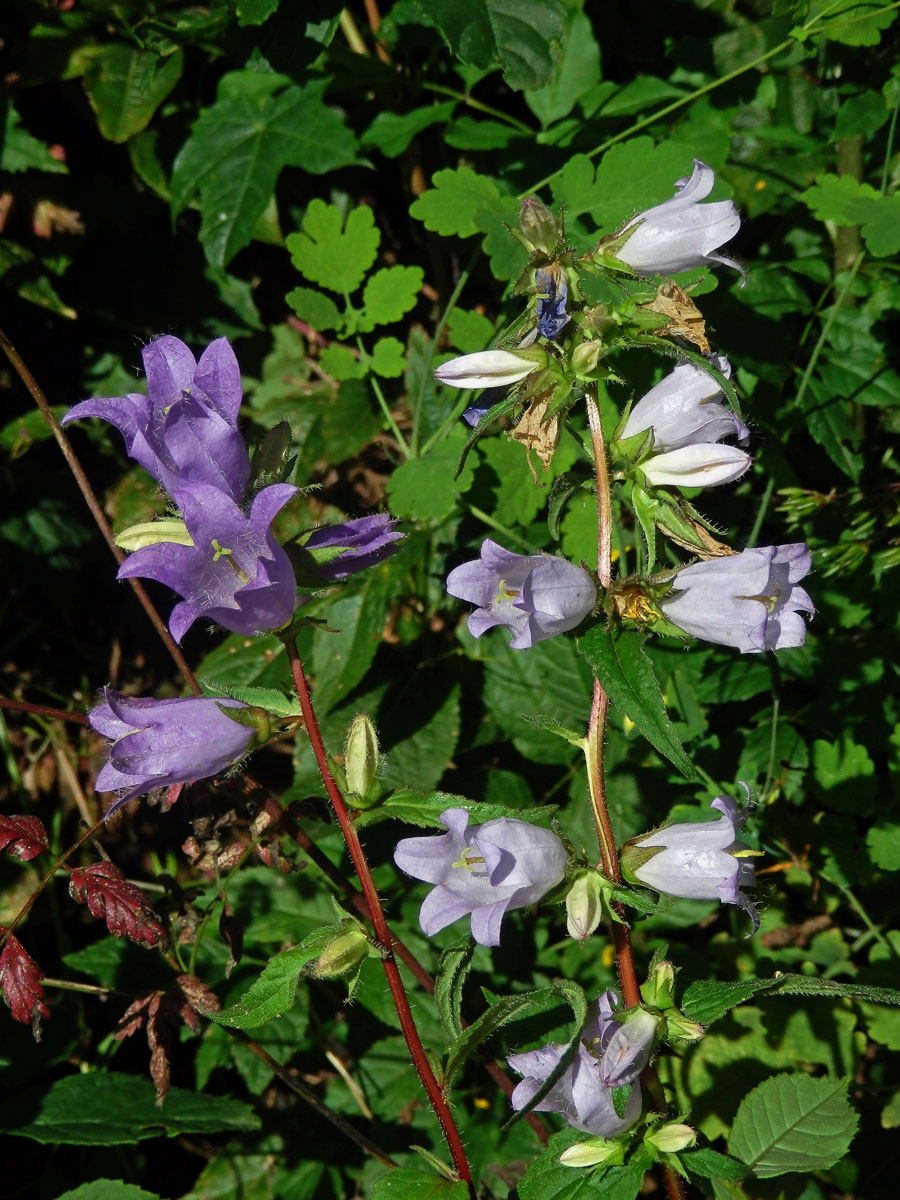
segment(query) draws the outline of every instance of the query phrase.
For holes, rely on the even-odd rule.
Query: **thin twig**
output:
[[[88,717],[84,714],[78,713],[11,699],[4,697],[0,697],[0,707],[14,711],[30,713],[48,718],[79,723],[84,725],[88,723]]]

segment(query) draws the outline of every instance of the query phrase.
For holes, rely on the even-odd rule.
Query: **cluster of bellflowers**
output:
[[[403,535],[389,516],[377,514],[311,530],[283,546],[272,531],[273,520],[301,489],[284,481],[295,465],[287,458],[291,432],[285,422],[271,430],[252,457],[237,424],[242,397],[241,370],[226,338],[213,340],[197,361],[187,344],[168,334],[149,343],[142,352],[148,394],[90,398],[72,407],[62,423],[89,417],[105,419],[122,434],[127,454],[149,473],[170,499],[170,514],[160,520],[133,526],[118,536],[118,545],[131,552],[118,571],[118,579],[139,577],[162,582],[181,598],[170,613],[169,629],[177,643],[200,618],[240,635],[253,635],[289,628],[297,610],[316,589],[341,581],[394,553]],[[171,787],[216,775],[235,764],[275,731],[272,714],[237,700],[206,697],[165,700],[124,696],[107,687],[88,717],[92,728],[111,740],[109,758],[96,781],[98,791],[117,793],[107,817],[129,800],[157,788]]]
[[[732,202],[703,203],[715,184],[713,170],[697,160],[690,178],[678,181],[674,198],[638,214],[581,258],[566,246],[563,224],[535,197],[522,203],[519,236],[529,250],[529,264],[515,290],[529,297],[527,312],[512,328],[514,346],[455,357],[438,368],[436,378],[453,388],[483,389],[463,415],[478,436],[496,417],[509,416],[512,437],[542,461],[549,465],[565,418],[593,381],[620,382],[609,362],[612,351],[627,346],[651,346],[680,361],[644,396],[626,406],[608,444],[612,484],[626,496],[647,539],[652,569],[657,531],[694,556],[684,567],[615,581],[605,590],[587,567],[550,554],[520,555],[487,538],[477,559],[453,568],[446,581],[449,594],[472,605],[467,628],[476,639],[498,625],[510,630],[512,649],[524,652],[542,640],[583,628],[592,619],[717,643],[748,653],[802,646],[813,606],[801,583],[811,567],[810,551],[801,543],[734,550],[718,541],[681,489],[722,487],[740,479],[751,468],[750,431],[740,412],[727,359],[710,351],[699,312],[688,295],[666,276],[700,266],[741,267],[719,251],[739,230],[740,219]],[[453,807],[442,814],[443,835],[404,838],[395,849],[395,863],[407,874],[430,885],[418,918],[426,936],[468,917],[475,942],[498,947],[506,914],[513,910],[565,900],[569,936],[583,942],[605,921],[616,920],[610,880],[580,864],[557,833],[509,818],[472,826],[469,812]],[[626,1134],[642,1116],[640,1073],[664,1042],[693,1041],[704,1032],[675,1007],[672,964],[653,963],[638,1006],[622,1011],[618,995],[609,990],[595,1000],[573,1058],[561,1043],[509,1056],[509,1065],[522,1077],[511,1097],[513,1108],[557,1112],[573,1128],[593,1136],[565,1153],[560,1161],[572,1166],[615,1165],[626,1157]],[[751,850],[739,838],[750,806],[748,788],[744,807],[728,795],[712,800],[717,819],[667,825],[627,841],[619,857],[624,881],[672,897],[710,900],[743,908],[755,933],[760,918],[747,893],[756,886]],[[652,1125],[643,1140],[662,1157],[693,1145],[695,1132],[678,1121]],[[618,305],[587,303],[581,281],[592,274],[638,280]]]

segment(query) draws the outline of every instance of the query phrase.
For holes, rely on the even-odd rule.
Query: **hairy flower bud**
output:
[[[570,936],[579,941],[584,941],[599,925],[603,915],[603,907],[604,891],[603,882],[595,871],[578,875],[566,897],[567,921],[567,929]]]
[[[571,366],[576,378],[583,379],[591,377],[604,355],[604,347],[600,341],[586,341],[576,347],[571,356]]]
[[[369,944],[367,936],[360,926],[352,919],[344,918],[341,922],[341,931],[335,935],[322,951],[310,969],[312,974],[318,978],[335,978],[358,971],[369,954]]]
[[[345,748],[345,759],[344,770],[348,790],[357,797],[357,807],[368,807],[366,800],[375,780],[380,760],[379,745],[375,728],[370,718],[364,714],[357,714],[354,718],[349,731]]]
[[[649,1130],[645,1136],[645,1143],[654,1151],[664,1154],[678,1153],[695,1145],[697,1140],[697,1133],[693,1128],[686,1124],[674,1122],[667,1122],[656,1125]]]
[[[625,1142],[618,1140],[610,1140],[603,1138],[592,1138],[569,1147],[559,1157],[560,1164],[571,1168],[585,1168],[603,1164],[608,1167],[623,1164],[627,1147]]]
[[[693,1021],[686,1017],[676,1007],[665,1012],[666,1039],[670,1041],[677,1041],[692,1042],[701,1040],[705,1034],[705,1029],[699,1022]]]
[[[672,963],[667,961],[658,962],[647,980],[640,988],[641,996],[645,1003],[654,1008],[662,1010],[671,1008],[674,1004],[674,990],[675,970]]]

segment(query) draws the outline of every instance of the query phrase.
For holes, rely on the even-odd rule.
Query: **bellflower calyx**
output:
[[[712,168],[695,159],[691,177],[676,181],[676,197],[638,214],[612,239],[616,257],[639,275],[674,274],[695,267],[718,263],[732,267],[744,274],[742,269],[735,261],[714,252],[732,239],[739,230],[741,221],[734,204],[730,201],[701,204],[711,191],[716,179]]]
[[[625,876],[672,897],[713,900],[741,906],[751,917],[754,933],[759,927],[759,917],[755,907],[741,889],[755,887],[755,871],[746,858],[747,846],[737,839],[746,817],[746,808],[741,811],[732,797],[719,796],[710,805],[723,815],[716,821],[672,824],[629,841],[623,851],[622,864]]]
[[[517,383],[544,364],[540,359],[524,357],[504,350],[489,350],[455,357],[438,367],[433,374],[440,382],[452,387],[468,389],[485,388],[499,386],[507,386]]]
[[[723,391],[711,375],[690,363],[682,363],[633,405],[618,440],[623,441],[649,429],[653,430],[653,450],[660,454],[679,449],[688,445],[716,443],[733,435],[742,446],[749,438],[749,429],[733,411],[718,401]],[[709,360],[726,378],[730,378],[732,368],[726,359],[718,357]]]
[[[609,989],[592,1004],[573,1062],[534,1110],[544,1112],[558,1112],[572,1128],[603,1137],[611,1137],[622,1132],[635,1123],[641,1112],[641,1088],[636,1082],[628,1098],[623,1117],[617,1117],[613,1104],[611,1090],[602,1082],[600,1060],[607,1045],[619,1027],[613,1016],[619,998]],[[513,1070],[524,1077],[510,1097],[513,1108],[518,1111],[528,1104],[559,1062],[566,1048],[562,1043],[552,1043],[537,1050],[511,1055],[506,1059]]]
[[[800,613],[814,615],[814,607],[806,591],[797,585],[807,574],[811,565],[811,553],[804,542],[785,545],[749,548],[740,553],[694,564],[681,569],[675,574],[672,593],[658,602],[665,618],[691,636],[751,653],[801,646],[805,640],[806,623]]]
[[[481,558],[454,568],[446,579],[449,594],[478,606],[468,619],[469,632],[476,638],[494,626],[503,625],[515,634],[510,644],[513,649],[529,648],[537,642],[574,628],[589,614],[596,604],[597,592],[593,579],[586,570],[563,559],[547,555],[520,555],[506,550],[490,539],[486,539],[481,548]]]
[[[173,610],[168,625],[175,640],[179,642],[195,620],[204,616],[235,633],[250,634],[281,628],[291,619],[296,605],[296,584],[290,561],[269,528],[274,517],[298,489],[292,485],[276,484],[263,489],[255,497],[248,517],[229,496],[209,484],[194,484],[173,492],[193,544],[158,543],[135,551],[119,569],[118,578],[144,577],[161,581],[184,598]]]
[[[236,699],[197,697],[162,700],[124,696],[108,687],[103,690],[103,699],[87,716],[92,728],[112,741],[108,761],[98,775],[95,785],[97,792],[120,792],[119,796],[105,814],[107,818],[129,800],[154,789],[197,780],[216,775],[235,763],[247,752],[256,736],[255,730],[230,718],[222,709],[246,710],[247,706]]]
[[[435,885],[421,905],[419,924],[428,937],[469,913],[473,938],[484,946],[499,946],[501,923],[507,911],[532,905],[563,879],[568,854],[556,834],[516,819],[501,818],[468,828],[469,814],[465,809],[451,808],[440,814],[440,821],[449,832],[435,836],[401,839],[394,852],[394,862],[408,875]]]
[[[124,437],[127,454],[145,468],[170,495],[187,484],[203,483],[217,488],[237,503],[241,501],[251,470],[246,445],[236,426],[242,395],[240,370],[232,348],[224,337],[214,341],[205,349],[198,363],[185,343],[168,334],[148,344],[142,352],[148,395],[131,394],[121,397],[88,399],[72,407],[61,423],[84,417],[99,417],[113,424]]]

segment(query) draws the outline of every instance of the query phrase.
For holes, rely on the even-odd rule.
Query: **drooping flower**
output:
[[[673,274],[695,267],[717,263],[733,267],[744,275],[742,268],[734,261],[714,252],[737,234],[741,220],[731,200],[704,204],[700,203],[712,190],[716,178],[713,169],[695,159],[691,177],[677,181],[675,197],[638,214],[612,239],[615,256],[641,275]]]
[[[620,1087],[636,1080],[649,1061],[660,1025],[659,1019],[643,1009],[638,1009],[628,1020],[615,1028],[604,1047],[600,1062],[600,1078],[606,1087]]]
[[[255,730],[232,719],[223,712],[222,708],[245,709],[246,705],[236,699],[197,697],[163,700],[125,696],[108,687],[103,690],[103,700],[87,715],[91,727],[112,741],[108,761],[99,773],[95,785],[97,792],[121,792],[104,816],[108,817],[129,800],[157,788],[193,781],[216,775],[235,763],[246,753],[255,736]]]
[[[599,1136],[610,1137],[622,1132],[635,1123],[641,1112],[641,1088],[635,1083],[628,1098],[623,1117],[616,1116],[610,1089],[602,1082],[600,1063],[604,1050],[619,1027],[613,1016],[619,1000],[614,992],[608,989],[592,1005],[573,1062],[535,1109],[542,1112],[558,1112],[572,1128]],[[516,1111],[525,1107],[558,1064],[565,1049],[564,1044],[552,1043],[540,1049],[508,1056],[508,1065],[524,1077],[511,1094],[511,1104]]]
[[[538,300],[536,311],[538,321],[537,330],[541,337],[555,341],[571,318],[566,309],[568,290],[565,274],[555,265],[550,268],[538,268],[535,273],[535,282],[538,293]]]
[[[489,629],[499,625],[508,627],[515,635],[510,644],[513,649],[529,648],[539,641],[574,628],[591,612],[597,600],[596,586],[586,570],[563,559],[547,555],[520,555],[506,550],[490,539],[486,539],[481,548],[481,558],[454,568],[446,579],[449,594],[478,606],[468,619],[468,629],[476,639]]]
[[[291,619],[296,605],[296,584],[290,561],[270,530],[271,521],[298,489],[286,484],[273,484],[256,494],[248,517],[225,493],[208,484],[195,484],[173,492],[193,545],[164,542],[140,548],[129,557],[117,573],[119,578],[141,577],[159,580],[183,597],[170,616],[169,629],[179,642],[196,619],[206,617],[234,633],[249,634],[281,628]]]
[[[749,429],[733,411],[717,400],[723,392],[711,375],[692,364],[684,362],[641,398],[631,411],[619,439],[622,441],[653,428],[653,450],[658,453],[673,451],[688,445],[716,443],[733,435],[742,446],[749,438]],[[709,361],[728,379],[731,375],[731,366],[725,358],[715,356]]]
[[[122,397],[88,399],[71,408],[61,423],[84,417],[99,417],[113,424],[124,437],[127,453],[144,468],[171,494],[188,484],[204,483],[215,487],[239,503],[250,475],[250,459],[236,424],[242,395],[240,370],[232,348],[224,337],[211,342],[197,362],[187,345],[171,335],[165,335],[148,344],[142,352],[148,395],[128,394]]]
[[[471,389],[507,386],[517,383],[543,364],[538,358],[526,358],[504,350],[489,350],[455,357],[438,367],[434,373],[439,381],[451,387]]]
[[[440,835],[402,839],[395,848],[394,861],[408,875],[435,885],[422,904],[418,922],[428,937],[470,913],[472,935],[479,945],[499,946],[501,924],[506,912],[534,904],[563,878],[568,854],[556,834],[517,819],[501,818],[468,828],[469,814],[465,809],[451,808],[441,813],[440,820],[448,832]]]
[[[712,487],[736,481],[749,469],[753,459],[744,451],[734,446],[702,443],[688,445],[660,454],[654,454],[638,464],[648,482],[655,486]]]
[[[719,796],[710,805],[723,815],[716,821],[673,824],[630,840],[623,850],[622,865],[625,875],[666,895],[683,898],[715,900],[742,906],[751,917],[754,933],[760,925],[757,910],[741,889],[755,887],[755,872],[752,864],[740,855],[748,848],[737,839],[746,817],[746,808],[741,811],[732,797]]]
[[[750,548],[740,553],[694,564],[681,569],[675,575],[672,593],[659,602],[667,620],[696,638],[736,648],[745,653],[791,648],[803,645],[807,625],[800,612],[813,616],[815,609],[806,591],[797,585],[810,571],[811,554],[805,542],[786,545]]]
[[[397,521],[386,514],[375,514],[370,516],[352,519],[333,526],[313,530],[302,542],[307,551],[343,548],[343,552],[327,561],[317,563],[314,574],[325,583],[339,581],[382,561],[400,549],[397,543],[406,535],[395,528]]]
[[[471,427],[476,427],[487,412],[504,398],[506,394],[506,389],[502,387],[491,387],[483,391],[476,401],[465,409],[462,415],[464,421]]]

